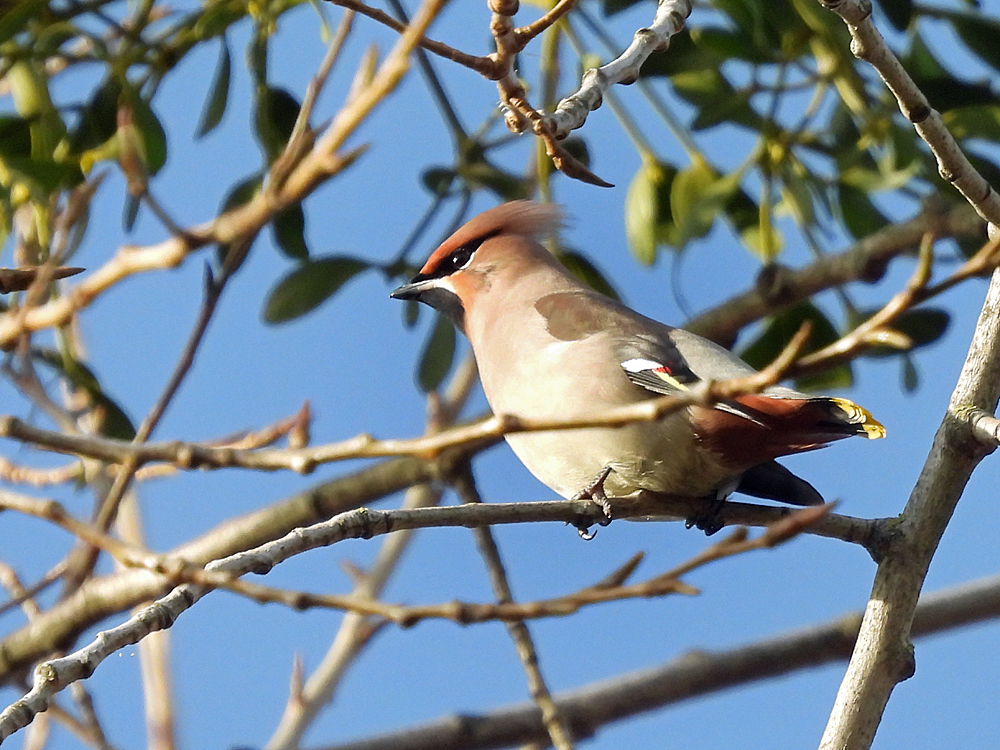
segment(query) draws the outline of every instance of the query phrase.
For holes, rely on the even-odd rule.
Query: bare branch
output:
[[[556,702],[569,718],[576,736],[589,736],[607,724],[721,690],[847,659],[857,636],[860,613],[849,613],[835,619],[726,651],[697,650],[661,665],[584,686],[555,696]],[[386,734],[323,748],[327,750],[424,750],[472,750],[519,745],[530,742],[545,742],[546,736],[536,707],[528,702],[496,709],[487,714],[452,716]],[[994,576],[925,595],[918,604],[912,634],[922,636],[1000,616],[1000,576]]]
[[[991,413],[996,409],[1000,387],[1000,270],[993,276],[963,369],[922,471],[878,568],[855,651],[842,683],[820,748],[869,748],[894,685],[912,675],[915,660],[909,638],[919,592],[934,553],[972,471],[993,448],[978,441],[965,417],[971,407]]]
[[[348,459],[408,455],[434,455],[451,448],[462,447],[470,454],[486,448],[511,433],[589,427],[619,426],[639,421],[653,421],[692,405],[708,405],[739,394],[757,392],[779,381],[792,365],[805,340],[801,334],[794,338],[775,362],[763,371],[752,376],[717,382],[701,382],[681,394],[652,399],[573,419],[531,419],[510,415],[497,415],[481,421],[418,438],[379,440],[365,434],[333,444],[299,449],[240,450],[174,441],[163,443],[137,443],[90,436],[72,435],[37,428],[11,416],[0,417],[0,437],[10,438],[55,451],[94,458],[106,462],[137,466],[148,462],[168,462],[183,468],[212,468],[237,467],[267,471],[288,469],[307,474],[321,464]]]

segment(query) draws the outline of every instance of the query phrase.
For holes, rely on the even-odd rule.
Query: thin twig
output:
[[[573,738],[569,728],[555,704],[542,674],[539,657],[528,627],[522,620],[505,621],[506,628],[516,650],[527,678],[530,696],[541,712],[542,721],[555,750],[574,750]],[[473,530],[479,552],[486,565],[492,588],[498,604],[513,604],[514,600],[505,567],[491,529],[485,526]],[[453,486],[464,503],[482,503],[470,467],[467,463],[453,480]]]

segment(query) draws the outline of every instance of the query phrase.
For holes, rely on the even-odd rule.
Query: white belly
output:
[[[674,415],[660,422],[635,424],[619,428],[598,428],[511,434],[506,437],[509,445],[533,475],[561,496],[570,498],[584,488],[607,466],[613,469],[604,486],[609,495],[625,495],[640,489],[686,496],[701,497],[711,494],[730,477],[731,472],[725,470],[703,450],[697,450],[692,435],[680,415]]]

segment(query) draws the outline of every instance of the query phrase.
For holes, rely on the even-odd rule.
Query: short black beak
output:
[[[394,299],[406,300],[419,299],[420,294],[428,288],[427,279],[422,278],[418,275],[408,283],[402,285],[391,292],[390,297]]]

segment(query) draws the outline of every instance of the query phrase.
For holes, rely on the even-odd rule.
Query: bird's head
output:
[[[548,265],[556,263],[537,239],[539,235],[555,230],[561,223],[561,214],[557,206],[526,201],[514,201],[499,206],[476,216],[461,227],[432,253],[417,275],[391,293],[392,298],[418,300],[446,314],[458,327],[463,328],[466,313],[492,285],[506,274],[517,276],[540,264]]]

